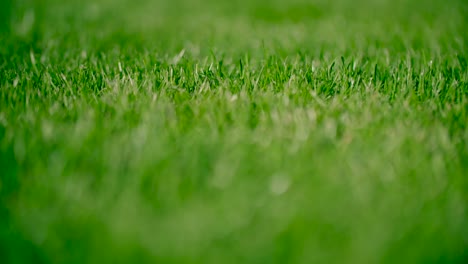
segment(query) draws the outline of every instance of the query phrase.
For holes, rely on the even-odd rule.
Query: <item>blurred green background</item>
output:
[[[453,263],[465,263],[468,259],[468,124],[468,3],[463,0],[397,0],[317,1],[241,0],[234,1],[194,0],[153,1],[145,0],[40,0],[0,0],[0,263]]]

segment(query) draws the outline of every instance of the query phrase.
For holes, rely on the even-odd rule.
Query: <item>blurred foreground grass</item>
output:
[[[468,136],[467,5],[465,1],[380,0],[336,1],[216,1],[212,0],[138,1],[121,0],[79,1],[1,1],[0,49],[0,262],[5,263],[371,263],[466,263],[468,256]]]

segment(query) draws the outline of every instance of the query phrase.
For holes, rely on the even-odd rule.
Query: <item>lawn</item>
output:
[[[407,263],[468,263],[468,3],[464,0],[331,0],[237,0],[177,0],[167,1],[133,0],[1,0],[0,10],[0,263]]]

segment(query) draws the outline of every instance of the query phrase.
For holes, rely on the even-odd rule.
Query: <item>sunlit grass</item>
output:
[[[156,263],[463,263],[467,260],[468,238],[468,143],[467,5],[462,1],[272,1],[246,1],[230,2],[178,0],[174,2],[150,1],[46,1],[3,3],[10,6],[9,21],[1,20],[0,71],[0,257],[1,263]]]

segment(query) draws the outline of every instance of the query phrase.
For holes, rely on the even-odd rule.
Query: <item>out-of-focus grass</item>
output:
[[[1,263],[130,263],[134,262],[191,263],[465,263],[468,256],[468,199],[468,137],[467,4],[463,1],[367,1],[213,1],[148,1],[108,0],[92,1],[2,1],[0,64],[0,255]]]

